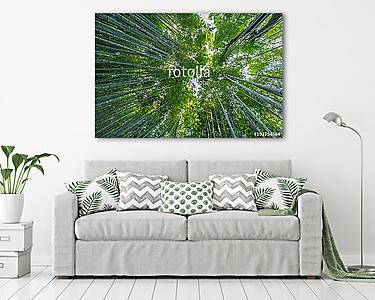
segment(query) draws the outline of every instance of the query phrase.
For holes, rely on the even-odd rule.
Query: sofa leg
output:
[[[320,277],[318,276],[306,276],[306,279],[320,279]]]

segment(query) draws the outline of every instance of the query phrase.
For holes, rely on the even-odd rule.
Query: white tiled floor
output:
[[[260,279],[254,278],[150,278],[94,278],[58,279],[52,276],[50,267],[32,266],[32,273],[18,279],[0,279],[0,299],[20,299],[24,300],[35,299],[64,299],[71,300],[85,299],[94,300],[99,299],[154,300],[253,300],[273,299],[280,300],[289,299],[293,300],[326,299],[346,299],[351,300],[370,299],[375,300],[375,283],[351,282],[337,282],[326,278],[316,279],[305,279],[301,278],[295,279],[264,278]]]

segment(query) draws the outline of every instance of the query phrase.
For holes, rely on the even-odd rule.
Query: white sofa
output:
[[[187,217],[150,211],[112,211],[102,212],[78,218],[76,197],[69,192],[54,197],[53,249],[53,273],[57,276],[93,275],[98,276],[118,275],[137,276],[156,276],[160,275],[187,276],[315,276],[321,275],[322,259],[322,212],[321,196],[314,193],[305,193],[298,198],[297,216],[258,216],[256,212],[240,211],[220,211]],[[275,175],[282,176],[292,176],[291,161],[180,161],[85,161],[84,166],[84,177],[88,179],[98,176],[113,168],[120,170],[146,174],[159,174],[168,175],[170,180],[183,182],[207,180],[210,174],[234,174],[253,172],[255,168],[261,168]]]

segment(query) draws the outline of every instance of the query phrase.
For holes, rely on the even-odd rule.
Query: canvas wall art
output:
[[[283,134],[283,17],[281,13],[97,13],[95,17],[95,134],[97,138],[281,138]]]

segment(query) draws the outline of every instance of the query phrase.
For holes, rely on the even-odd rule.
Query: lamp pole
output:
[[[363,193],[363,140],[361,134],[354,128],[350,126],[343,122],[342,117],[338,114],[334,112],[329,112],[322,118],[325,120],[340,127],[346,128],[356,133],[360,140],[360,170],[361,168],[360,177],[360,265],[356,265],[348,266],[347,269],[350,272],[368,272],[375,273],[375,266],[364,265],[363,228],[364,230],[363,221],[363,212],[364,208]]]
[[[364,266],[363,261],[364,254],[363,245],[363,211],[364,207],[363,202],[363,139],[360,133],[354,128],[343,123],[342,127],[346,128],[356,133],[358,136],[360,140],[360,193],[360,266],[362,270]],[[356,271],[358,268],[358,266],[349,266],[348,269],[350,271]]]

